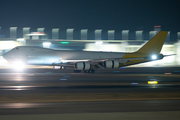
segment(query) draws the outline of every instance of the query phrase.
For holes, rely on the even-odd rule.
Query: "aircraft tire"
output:
[[[93,69],[89,69],[91,70],[84,70],[84,73],[95,73],[95,70]]]

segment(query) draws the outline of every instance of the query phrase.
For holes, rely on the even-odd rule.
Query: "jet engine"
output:
[[[79,63],[75,63],[75,70],[89,70],[91,67],[90,63],[84,62],[77,62]]]
[[[106,60],[108,61],[104,61],[104,64],[105,68],[118,68],[119,66],[119,61],[117,60]]]

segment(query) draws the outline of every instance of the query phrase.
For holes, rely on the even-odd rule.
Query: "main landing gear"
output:
[[[93,69],[89,69],[91,70],[84,70],[84,73],[95,73],[95,70]]]
[[[89,69],[91,70],[84,70],[84,73],[95,73],[95,70],[93,69]],[[74,73],[81,73],[81,70],[74,70]]]

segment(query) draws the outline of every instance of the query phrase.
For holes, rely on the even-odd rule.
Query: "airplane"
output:
[[[47,65],[55,67],[59,65],[60,69],[65,68],[74,68],[74,73],[81,73],[79,72],[83,71],[86,73],[93,73],[96,71],[94,70],[103,69],[109,69],[122,67],[141,63],[153,61],[162,59],[167,56],[170,56],[168,55],[164,55],[160,53],[165,40],[168,33],[168,31],[161,31],[156,35],[137,51],[131,53],[119,52],[98,52],[86,51],[64,50],[55,50],[47,48],[36,47],[32,46],[19,46],[14,48],[8,52],[3,55],[3,56],[8,62],[13,63],[17,65],[23,63],[23,64],[32,65],[42,65],[47,66]]]

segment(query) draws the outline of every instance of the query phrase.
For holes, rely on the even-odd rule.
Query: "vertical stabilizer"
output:
[[[149,41],[142,47],[137,51],[134,53],[152,53],[159,54],[161,51],[163,45],[167,36],[168,32],[169,31],[161,31]]]

